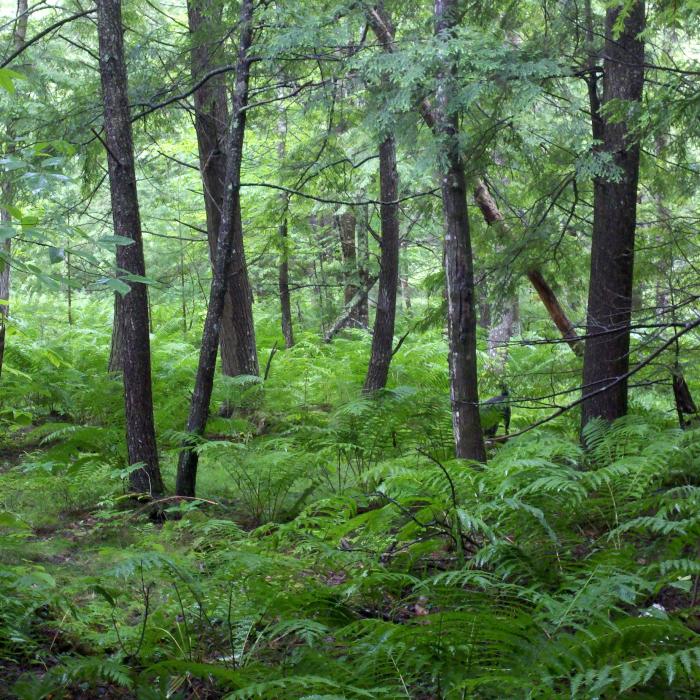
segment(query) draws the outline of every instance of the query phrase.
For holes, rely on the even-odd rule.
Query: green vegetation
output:
[[[700,422],[694,396],[700,391],[698,202],[700,9],[697,2],[372,1],[61,0],[0,2],[0,698],[19,700],[253,700],[614,700],[684,700],[700,694]]]

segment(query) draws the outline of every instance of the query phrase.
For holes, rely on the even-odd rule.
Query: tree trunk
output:
[[[331,326],[327,332],[324,332],[324,342],[328,343],[342,330],[352,326],[357,316],[357,310],[362,303],[367,297],[371,289],[377,281],[377,277],[370,277],[367,282],[366,286],[359,289],[342,313]]]
[[[385,387],[392,357],[399,265],[399,246],[400,242],[398,192],[398,174],[396,164],[396,147],[394,138],[391,134],[386,136],[379,149],[381,238],[380,245],[381,249],[380,260],[379,287],[370,360],[364,384],[363,391],[369,393]]]
[[[575,329],[558,300],[556,295],[538,268],[530,268],[525,274],[540,298],[550,317],[573,352],[580,357],[583,353],[583,344]],[[476,203],[480,210],[487,225],[494,227],[500,238],[505,239],[512,237],[503,216],[491,194],[483,181],[477,181],[474,193]]]
[[[240,177],[246,118],[250,64],[249,52],[252,41],[252,26],[253,0],[242,0],[240,12],[240,34],[233,93],[231,123],[227,135],[224,197],[222,201],[221,224],[217,239],[217,246],[208,308],[203,333],[197,373],[186,430],[193,437],[203,434],[207,422],[212,391],[227,282],[230,278],[231,267],[240,260],[240,246],[242,242],[240,200]],[[198,456],[192,443],[184,445],[179,458],[176,488],[176,495],[190,497],[195,496]]]
[[[602,151],[609,153],[622,173],[616,182],[599,178],[594,181],[594,210],[586,337],[583,374],[583,396],[591,394],[611,382],[616,382],[608,390],[592,395],[583,402],[582,426],[596,416],[611,421],[627,413],[628,389],[626,380],[617,381],[629,370],[629,358],[637,189],[639,169],[639,144],[631,142],[628,126],[625,122],[609,122],[602,113]],[[614,99],[635,103],[641,100],[644,81],[644,43],[638,36],[645,28],[645,8],[642,0],[632,5],[618,37],[615,32],[615,23],[622,8],[621,4],[607,10],[602,108]],[[599,114],[592,109],[594,129]]]
[[[145,269],[134,160],[132,133],[128,100],[126,67],[124,57],[120,0],[101,0],[97,3],[100,69],[104,107],[104,133],[108,155],[109,175],[114,235],[132,238],[133,244],[116,246],[116,260],[118,271],[132,275],[145,276]],[[156,497],[163,493],[163,484],[159,467],[153,415],[147,289],[143,283],[128,280],[130,290],[119,302],[125,353],[122,353],[126,424],[126,438],[130,465],[141,465],[130,474],[130,484],[134,491]]]
[[[370,277],[369,266],[369,243],[368,239],[369,221],[369,212],[368,205],[365,205],[361,208],[362,216],[356,229],[357,271],[360,287],[366,286]],[[368,297],[365,297],[363,301],[359,305],[357,314],[359,325],[364,328],[369,328],[369,308]]]
[[[280,196],[280,202],[282,210],[282,221],[279,227],[279,233],[280,257],[278,271],[278,284],[280,297],[281,315],[281,323],[286,349],[294,346],[294,340],[289,283],[289,256],[288,225],[289,193],[283,192]],[[285,157],[286,145],[286,116],[281,112],[278,121],[278,155],[281,167]]]
[[[516,295],[505,299],[500,311],[498,323],[490,328],[487,344],[487,350],[493,372],[501,378],[505,372],[509,355],[509,342],[514,334],[518,316],[518,300]]]
[[[211,78],[194,92],[195,112],[195,129],[197,136],[201,176],[203,185],[211,268],[214,268],[224,191],[226,161],[225,144],[228,115],[225,79],[222,75]],[[252,295],[246,267],[241,224],[238,223],[234,248],[236,255],[232,265],[225,298],[220,331],[221,365],[224,374],[230,376],[245,374],[257,375],[259,371],[252,314]],[[215,41],[216,32],[221,23],[221,10],[213,0],[188,0],[189,29],[193,40],[191,59],[193,80],[198,80],[216,66],[215,53],[219,43]]]
[[[355,238],[357,221],[355,215],[351,210],[336,216],[336,224],[339,234],[343,268],[344,292],[343,304],[346,308],[355,296],[359,288],[357,282],[357,255]],[[349,325],[356,327],[361,325],[359,307],[354,307]]]
[[[476,344],[476,317],[472,253],[467,206],[467,189],[463,162],[459,150],[458,118],[453,103],[456,75],[455,66],[449,66],[439,77],[434,130],[443,142],[445,166],[441,181],[445,224],[445,266],[447,289],[450,376],[453,425],[456,457],[484,462],[486,458],[479,411]],[[458,20],[456,0],[435,0],[436,31],[439,38],[447,39]]]
[[[6,338],[6,323],[9,312],[10,286],[11,279],[10,274],[11,239],[9,238],[2,243],[0,262],[0,377],[2,372]],[[13,41],[15,50],[19,50],[23,47],[26,40],[28,17],[28,0],[17,0],[16,20]],[[2,203],[10,205],[14,198],[14,188],[11,181],[7,180],[1,187]],[[14,125],[10,123],[6,125],[8,146],[7,151],[8,156],[15,151],[14,138]],[[12,221],[9,212],[4,208],[0,208],[0,224],[7,225]]]

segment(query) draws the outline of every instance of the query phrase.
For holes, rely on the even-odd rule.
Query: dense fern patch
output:
[[[119,387],[104,371],[109,339],[106,331],[52,337],[50,351],[39,337],[11,343],[7,361],[12,410],[3,412],[4,447],[14,446],[1,471],[0,669],[10,697],[269,698],[685,698],[696,693],[700,671],[698,536],[700,532],[700,431],[679,431],[659,408],[627,417],[610,426],[590,424],[582,448],[567,420],[492,447],[487,468],[450,459],[451,433],[442,341],[428,332],[408,340],[394,363],[392,388],[373,398],[357,398],[369,339],[359,331],[328,347],[306,337],[292,350],[277,353],[267,381],[220,381],[215,400],[235,405],[232,418],[213,417],[201,444],[201,499],[164,502],[170,517],[162,524],[150,522],[145,511],[125,507]],[[156,331],[154,370],[159,409],[157,419],[167,479],[172,481],[188,384],[197,355],[191,340],[166,324]],[[514,423],[522,427],[545,410],[514,408]],[[520,367],[536,366],[544,349],[515,354]],[[274,341],[261,332],[262,353]],[[334,371],[341,356],[348,371]]]

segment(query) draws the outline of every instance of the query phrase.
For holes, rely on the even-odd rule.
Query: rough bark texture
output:
[[[208,419],[226,289],[232,266],[240,259],[242,239],[240,228],[240,175],[245,128],[250,66],[249,52],[252,41],[252,26],[253,0],[242,0],[240,12],[240,34],[233,93],[231,123],[227,134],[226,153],[225,185],[221,211],[221,223],[217,239],[217,246],[208,308],[204,326],[198,367],[187,424],[187,432],[194,437],[203,434]],[[186,444],[181,451],[178,466],[176,488],[176,495],[190,497],[195,496],[198,456],[191,444]],[[257,375],[257,355],[255,361]]]
[[[289,197],[288,193],[281,193],[280,198],[280,203],[282,210],[282,219],[278,231],[279,235],[280,255],[278,271],[278,284],[280,297],[281,317],[281,325],[286,349],[294,346],[294,340],[289,283],[289,256],[288,223]],[[285,157],[286,145],[286,133],[287,129],[285,115],[281,113],[278,120],[278,155],[281,167]]]
[[[463,162],[459,151],[457,115],[452,104],[456,75],[452,66],[439,76],[435,130],[443,142],[445,166],[441,179],[445,225],[445,265],[447,289],[450,378],[455,453],[457,457],[485,461],[486,457],[479,411],[476,344],[476,317],[472,253],[467,206],[467,189]],[[435,0],[436,31],[439,37],[447,38],[458,19],[456,0]]]
[[[628,401],[627,380],[616,381],[628,371],[632,298],[637,189],[639,166],[639,144],[630,141],[628,126],[625,122],[609,122],[603,117],[601,150],[610,153],[622,173],[618,182],[597,178],[594,184],[594,210],[587,322],[587,338],[585,346],[583,375],[584,395],[591,394],[582,404],[582,426],[596,416],[610,421],[626,414]],[[607,10],[602,107],[612,100],[641,101],[644,81],[644,43],[638,36],[644,29],[645,15],[644,2],[637,2],[632,6],[619,36],[614,36],[614,27],[621,5]],[[615,382],[608,390],[593,394],[610,382]],[[594,114],[594,130],[598,115]]]
[[[224,191],[226,159],[225,145],[228,115],[225,79],[222,75],[210,79],[195,92],[195,130],[197,135],[201,176],[203,185],[211,266],[215,263]],[[252,295],[248,278],[243,244],[242,223],[238,221],[234,249],[236,253],[229,275],[220,330],[221,365],[223,373],[230,376],[259,373],[252,313]],[[220,43],[213,41],[221,21],[221,10],[213,0],[188,0],[189,29],[193,39],[191,58],[193,79],[197,80],[216,67],[216,51]]]
[[[5,347],[6,331],[6,322],[9,312],[10,286],[10,273],[11,239],[8,239],[2,243],[2,257],[0,257],[0,377],[2,372]],[[28,0],[18,0],[17,4],[16,19],[13,41],[15,51],[21,50],[26,40],[28,17]],[[14,188],[11,181],[7,179],[0,189],[1,198],[0,205],[10,205],[14,198]],[[13,140],[14,136],[13,123],[6,124],[8,146],[6,151],[9,156],[14,150]],[[11,220],[9,213],[4,207],[0,206],[0,225],[8,225]]]
[[[381,238],[380,243],[381,250],[380,261],[379,287],[370,360],[364,384],[363,391],[369,393],[385,387],[392,357],[399,267],[399,248],[400,242],[398,192],[398,174],[396,164],[396,147],[393,135],[388,135],[379,148]]]
[[[573,352],[580,357],[583,353],[583,343],[576,332],[574,325],[569,319],[558,300],[556,295],[543,276],[540,270],[536,268],[530,268],[525,274],[540,298],[550,317]],[[493,227],[501,238],[505,239],[510,238],[510,234],[502,214],[491,194],[483,181],[477,181],[474,193],[476,203],[482,214],[487,225]]]
[[[108,154],[109,176],[114,234],[132,239],[133,244],[116,247],[116,262],[119,270],[134,275],[145,276],[145,268],[137,192],[132,135],[127,90],[127,76],[124,55],[120,0],[100,0],[97,4],[100,65],[104,110],[104,136]],[[153,414],[147,290],[143,283],[128,281],[131,290],[119,301],[120,315],[125,351],[122,356],[126,422],[126,435],[129,463],[143,465],[130,474],[131,489],[157,497],[163,493],[163,485],[159,468]]]

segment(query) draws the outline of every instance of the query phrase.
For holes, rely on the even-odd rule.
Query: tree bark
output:
[[[357,261],[356,241],[355,241],[357,222],[355,215],[352,211],[347,211],[335,217],[335,221],[340,239],[344,286],[343,303],[346,308],[355,296],[358,290]],[[352,326],[357,327],[361,326],[359,308],[354,306],[350,322]]]
[[[380,260],[379,287],[370,360],[362,392],[371,393],[386,386],[390,364],[392,358],[399,266],[399,248],[400,242],[398,192],[398,175],[396,163],[396,147],[393,135],[389,133],[380,146],[379,153],[381,237],[380,244],[381,251]]]
[[[445,265],[447,289],[449,352],[453,428],[456,457],[484,462],[486,458],[479,409],[476,344],[477,336],[472,253],[467,206],[467,189],[463,163],[459,148],[459,132],[458,119],[453,102],[456,85],[456,71],[452,64],[439,77],[435,118],[435,132],[442,139],[446,165],[441,181],[445,224]],[[435,0],[436,31],[439,38],[448,39],[458,19],[456,0]]]
[[[368,205],[364,205],[361,209],[362,215],[358,223],[356,230],[357,275],[359,279],[359,285],[362,287],[366,286],[370,278],[369,265],[369,241],[368,237],[369,225],[369,212]],[[358,308],[357,316],[359,325],[363,328],[369,328],[369,304],[368,297],[365,297]]]
[[[201,177],[203,185],[211,268],[214,268],[224,192],[226,159],[226,127],[228,123],[228,111],[225,78],[221,75],[210,79],[194,92],[195,114],[195,129],[197,136]],[[236,226],[235,258],[231,267],[221,320],[220,340],[222,372],[231,377],[242,374],[258,375],[259,371],[253,322],[252,297],[245,259],[241,222]],[[193,80],[198,80],[215,67],[216,31],[221,22],[221,8],[211,0],[188,0],[189,29],[194,43],[191,53],[191,71]]]
[[[6,338],[6,323],[9,312],[9,307],[11,276],[10,271],[11,239],[9,238],[2,243],[2,258],[0,258],[0,377],[2,372]],[[15,51],[20,51],[24,45],[26,40],[28,17],[28,0],[17,0],[16,18],[13,41]],[[9,179],[3,183],[1,190],[2,203],[9,205],[14,198],[14,188],[12,183]],[[7,151],[8,156],[16,150],[13,142],[14,134],[13,123],[6,124],[8,142]],[[9,212],[4,208],[0,206],[0,224],[7,225],[12,221]]]
[[[485,461],[486,457],[479,413],[476,346],[476,317],[471,242],[467,212],[466,187],[464,168],[458,145],[458,123],[456,113],[450,110],[450,99],[454,90],[455,68],[451,66],[440,75],[436,110],[426,98],[420,102],[419,109],[421,116],[434,133],[443,141],[446,166],[442,176],[443,208],[445,219],[445,261],[448,308],[449,359],[453,428],[456,457]],[[367,11],[368,22],[384,50],[389,53],[394,51],[394,31],[382,3],[377,3]],[[437,36],[447,37],[458,19],[455,0],[434,0]]]
[[[628,388],[626,379],[618,380],[628,372],[635,238],[637,188],[639,169],[639,144],[632,141],[627,122],[609,121],[603,113],[600,150],[610,154],[621,172],[618,182],[597,178],[594,183],[594,212],[587,320],[587,336],[584,355],[582,425],[597,417],[611,421],[627,413]],[[639,37],[645,26],[645,4],[641,0],[631,7],[618,37],[613,31],[622,5],[607,9],[602,107],[616,99],[636,104],[641,100],[644,81],[644,43]],[[600,114],[592,109],[594,132]],[[606,391],[594,393],[610,382],[614,384]]]
[[[208,308],[203,331],[199,361],[186,430],[192,437],[202,435],[208,419],[225,296],[232,265],[240,260],[240,246],[242,242],[240,200],[240,179],[251,61],[249,55],[252,39],[253,0],[242,0],[240,12],[240,34],[233,93],[231,123],[227,134],[225,184],[217,246]],[[177,473],[176,492],[179,496],[191,497],[195,496],[198,456],[191,441],[184,445],[180,454]]]
[[[126,67],[124,56],[120,0],[100,0],[97,4],[100,68],[104,108],[104,130],[108,159],[112,213],[115,235],[130,238],[133,242],[129,245],[117,245],[116,250],[117,271],[145,277],[145,267],[137,192],[132,133],[128,100]],[[144,283],[128,280],[130,290],[119,302],[125,352],[122,353],[126,424],[126,439],[130,465],[141,465],[130,474],[130,485],[134,491],[156,497],[162,495],[164,489],[159,467],[153,415],[147,290]]]
[[[290,198],[288,193],[280,193],[280,203],[282,210],[282,220],[278,229],[280,250],[280,256],[278,270],[278,285],[280,297],[281,317],[281,325],[286,349],[294,346],[294,340],[289,283],[289,252],[288,229],[288,214]],[[281,167],[285,157],[286,147],[286,117],[281,111],[278,121],[278,155]]]

